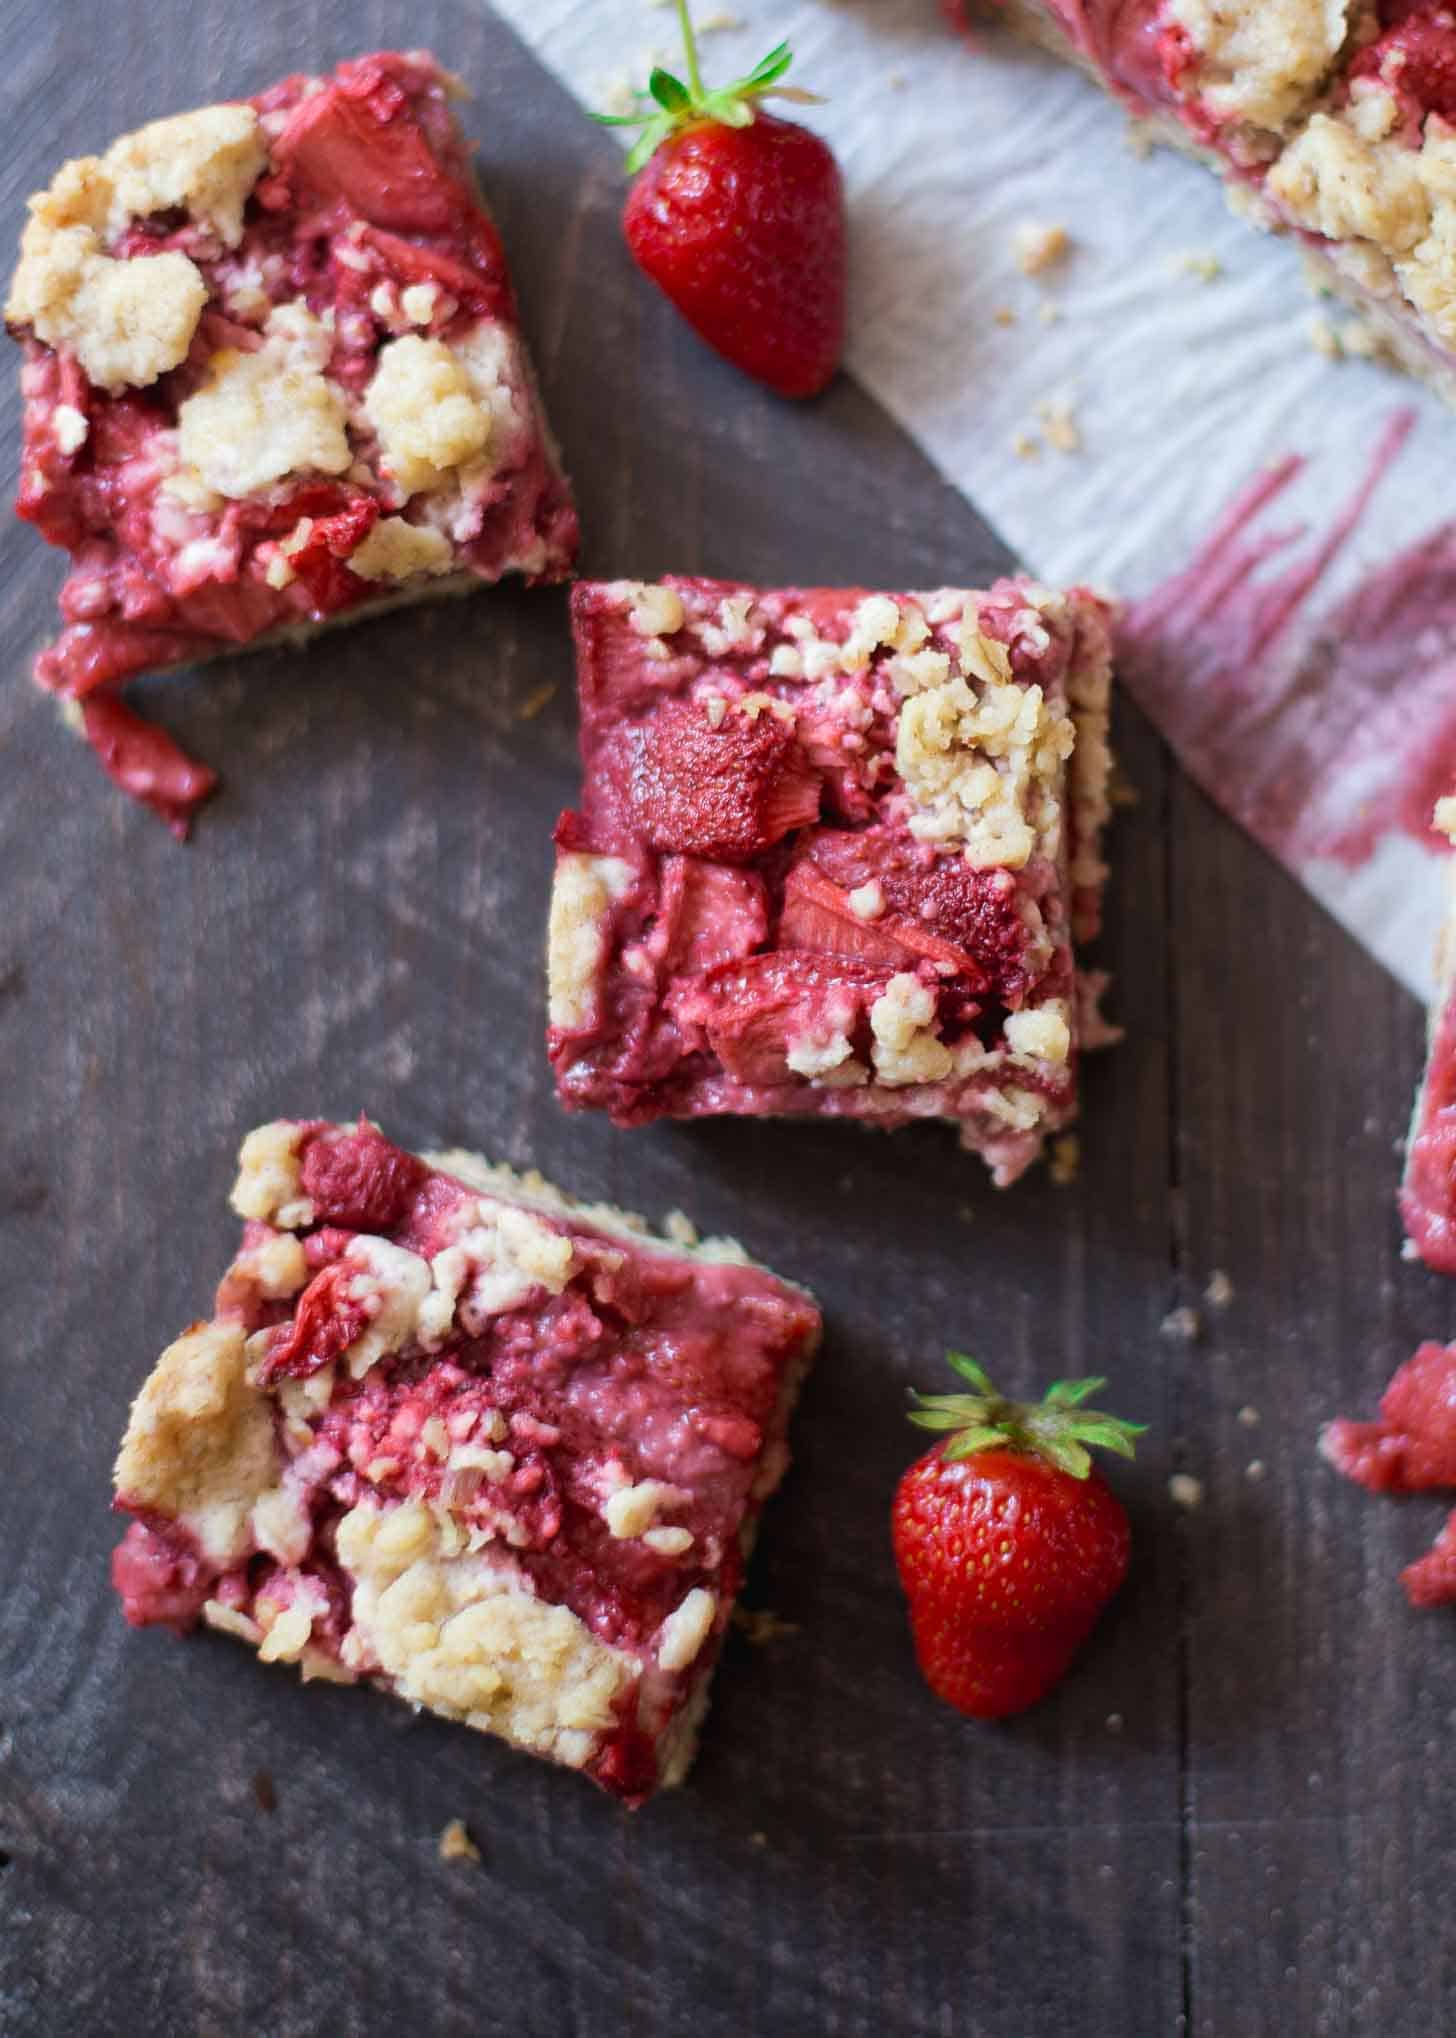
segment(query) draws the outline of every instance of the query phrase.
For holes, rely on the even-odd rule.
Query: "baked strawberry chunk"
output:
[[[114,1555],[113,1577],[129,1622],[186,1631],[202,1621],[313,1677],[367,1682],[585,1773],[633,1805],[685,1774],[759,1511],[786,1469],[788,1413],[821,1331],[812,1299],[753,1264],[732,1241],[669,1245],[620,1212],[575,1204],[544,1183],[462,1154],[413,1157],[361,1119],[357,1127],[280,1121],[248,1135],[232,1200],[245,1229],[208,1321],[195,1324],[165,1352],[138,1396],[116,1468],[117,1504],[137,1517]]]
[[[1076,1111],[1079,987],[1072,942],[1096,932],[1102,886],[1110,674],[1107,611],[1094,597],[1002,582],[989,591],[891,595],[852,590],[758,590],[732,583],[671,579],[659,585],[583,583],[573,593],[585,775],[581,809],[561,818],[550,936],[550,1054],[565,1105],[606,1109],[619,1124],[720,1113],[854,1117],[890,1127],[925,1117],[953,1120],[1002,1183],[1014,1179]]]
[[[561,579],[574,559],[577,521],[524,354],[504,250],[479,197],[450,101],[460,88],[429,55],[385,52],[344,63],[329,77],[292,76],[259,96],[158,121],[118,141],[103,157],[67,163],[33,200],[5,316],[25,349],[19,514],[71,556],[59,638],[36,660],[35,679],[51,693],[89,704],[79,723],[112,777],[180,831],[216,780],[138,722],[89,705],[140,673],[288,638],[404,600],[466,591],[517,571],[533,581]]]
[[[1435,1271],[1456,1276],[1456,896],[1456,890],[1438,958],[1438,990],[1431,1009],[1426,1069],[1417,1096],[1408,1144],[1400,1202],[1405,1231],[1416,1254]],[[1456,800],[1456,796],[1438,802],[1434,823],[1456,843]]]
[[[1323,1454],[1340,1472],[1376,1493],[1407,1494],[1456,1486],[1456,1343],[1445,1347],[1428,1341],[1398,1370],[1382,1398],[1380,1421],[1368,1423],[1339,1420],[1327,1426],[1320,1441]],[[1402,1583],[1413,1606],[1432,1606],[1456,1602],[1456,1516],[1454,1512],[1429,1552],[1402,1572]]]

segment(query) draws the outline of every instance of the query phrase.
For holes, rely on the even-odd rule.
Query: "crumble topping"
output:
[[[890,1086],[939,1081],[951,1072],[955,1057],[935,1035],[936,1001],[930,989],[909,972],[892,977],[884,993],[871,1007],[870,1024],[874,1038],[873,1061],[880,1083]]]
[[[238,1153],[239,1172],[230,1197],[230,1207],[238,1216],[288,1229],[301,1228],[313,1221],[313,1205],[303,1193],[298,1149],[306,1128],[297,1122],[277,1120],[247,1133]]]
[[[1062,1001],[1050,1000],[1038,1009],[1009,1013],[1004,1026],[1006,1040],[1017,1058],[1065,1063],[1070,1053],[1071,1036],[1066,1007]]]
[[[713,1593],[702,1587],[695,1587],[664,1622],[658,1634],[657,1645],[658,1667],[665,1672],[674,1673],[686,1669],[697,1657],[712,1630],[718,1604]]]
[[[1427,119],[1417,147],[1400,134],[1401,114],[1395,97],[1377,80],[1355,79],[1348,104],[1336,113],[1316,113],[1269,173],[1268,190],[1294,223],[1341,245],[1341,266],[1365,265],[1362,282],[1379,296],[1390,295],[1391,275],[1443,345],[1456,347],[1456,135],[1437,114]]]
[[[244,1333],[237,1323],[198,1323],[164,1351],[135,1401],[115,1469],[117,1490],[128,1502],[184,1519],[208,1557],[223,1564],[237,1558],[246,1547],[249,1517],[261,1496],[275,1485],[278,1471],[272,1421],[264,1398],[248,1383]]]
[[[345,1249],[344,1259],[360,1269],[345,1290],[348,1299],[363,1305],[369,1319],[368,1328],[341,1353],[353,1378],[361,1379],[377,1361],[403,1350],[415,1336],[421,1307],[432,1288],[431,1268],[423,1258],[378,1236],[355,1236]]]
[[[236,247],[242,236],[244,204],[267,163],[267,149],[256,111],[247,104],[233,103],[213,106],[158,120],[115,142],[102,159],[100,169],[113,185],[107,226],[114,237],[132,220],[177,209],[210,228],[227,248]]]
[[[67,404],[61,404],[56,407],[52,420],[52,433],[63,454],[69,455],[79,450],[88,436],[89,423],[84,413]]]
[[[444,1555],[439,1524],[429,1508],[416,1501],[385,1510],[364,1503],[343,1516],[336,1531],[339,1560],[354,1579],[353,1626],[344,1650],[360,1669],[376,1661],[403,1697],[579,1768],[591,1752],[595,1737],[613,1727],[615,1694],[637,1673],[635,1660],[600,1643],[569,1608],[539,1602],[519,1578],[482,1555]]]
[[[349,570],[365,580],[405,580],[420,574],[435,576],[451,571],[454,559],[448,539],[436,529],[411,524],[401,517],[385,517],[378,522],[348,558]]]
[[[302,1245],[292,1233],[284,1231],[270,1236],[239,1252],[230,1269],[230,1278],[247,1284],[261,1300],[288,1300],[306,1285],[309,1273],[307,1259]]]
[[[262,348],[249,352],[228,348],[212,355],[203,387],[179,406],[178,447],[186,475],[223,498],[242,499],[257,495],[290,475],[307,473],[342,474],[352,465],[344,393],[324,375],[332,344],[331,330],[300,301],[274,309],[266,323]]]
[[[5,315],[14,324],[29,325],[42,342],[73,351],[91,381],[106,390],[149,385],[184,359],[207,299],[207,287],[195,263],[177,249],[117,261],[107,247],[133,220],[182,209],[229,247],[241,237],[243,204],[267,161],[256,113],[249,106],[217,106],[152,124],[116,142],[103,158],[80,158],[62,166],[47,191],[34,196]]]
[[[444,341],[408,334],[387,343],[380,352],[378,366],[364,398],[364,411],[379,436],[383,467],[406,496],[441,487],[449,473],[483,454],[491,435],[492,411],[478,390],[464,359]]]
[[[548,1002],[551,1025],[574,1029],[591,1023],[605,958],[611,905],[631,890],[635,875],[630,865],[615,857],[569,852],[559,857],[551,901],[548,934]]]
[[[1194,80],[1199,93],[1216,116],[1278,131],[1302,113],[1341,53],[1354,9],[1349,0],[1263,0],[1257,5],[1230,4],[1230,0],[1170,0],[1168,12],[1186,32],[1198,56]]]
[[[661,1480],[649,1479],[614,1490],[606,1500],[602,1512],[612,1536],[618,1539],[636,1539],[654,1527],[658,1513],[680,1499],[677,1489]]]
[[[681,599],[674,589],[661,585],[639,584],[636,589],[629,615],[631,627],[643,637],[660,637],[673,635],[684,627],[685,613]]]
[[[959,676],[909,699],[901,711],[896,749],[896,764],[914,807],[908,826],[919,839],[940,843],[959,841],[972,867],[1022,869],[1037,847],[1036,829],[1028,816],[1033,789],[1054,784],[1075,743],[1075,728],[1062,705],[1047,702],[1040,687],[981,677],[980,692],[973,690],[968,677]],[[963,670],[974,675],[975,659],[963,654]]]

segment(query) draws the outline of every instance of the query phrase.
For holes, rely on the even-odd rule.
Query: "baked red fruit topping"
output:
[[[673,701],[628,732],[630,805],[643,841],[656,851],[673,851],[724,862],[745,862],[818,816],[821,780],[803,755],[792,726],[771,713],[748,714],[733,709],[714,727],[693,703]]]
[[[1080,589],[1065,596],[1007,581],[988,591],[895,595],[671,579],[661,584],[580,584],[573,594],[585,771],[582,809],[560,820],[550,948],[550,1050],[563,1103],[608,1110],[620,1124],[720,1113],[851,1116],[891,1126],[930,1116],[954,1121],[1002,1182],[1012,1180],[1075,1113],[1079,1004],[1073,941],[1095,933],[1104,871],[1098,852],[1106,805],[1109,645],[1106,609]]]
[[[1456,1343],[1444,1347],[1432,1341],[1424,1343],[1397,1371],[1382,1398],[1380,1420],[1367,1423],[1339,1420],[1328,1425],[1321,1436],[1321,1452],[1337,1470],[1374,1492],[1401,1494],[1456,1487]],[[1430,1551],[1400,1574],[1410,1603],[1424,1607],[1456,1602],[1456,1516],[1454,1512]]]
[[[920,1668],[935,1695],[973,1718],[1001,1718],[1027,1709],[1059,1682],[1126,1574],[1132,1539],[1125,1509],[1092,1465],[1088,1446],[1106,1447],[1130,1458],[1142,1427],[1087,1409],[1084,1404],[1105,1381],[1057,1382],[1041,1404],[1014,1404],[998,1394],[980,1367],[960,1353],[949,1359],[972,1392],[917,1399],[911,1422],[948,1435],[902,1475],[892,1506],[892,1540]]]
[[[1451,866],[1452,902],[1439,944],[1437,959],[1437,989],[1429,1017],[1427,1061],[1415,1101],[1400,1199],[1401,1214],[1408,1238],[1418,1256],[1435,1271],[1456,1276],[1456,865]],[[1433,826],[1456,844],[1456,800],[1455,796],[1437,802]]]
[[[83,707],[80,724],[110,775],[180,832],[216,779],[127,712],[96,705],[134,675],[285,639],[401,601],[465,591],[516,571],[535,581],[564,578],[575,556],[576,516],[532,383],[501,242],[474,188],[468,153],[449,106],[458,85],[429,55],[381,53],[345,63],[324,79],[295,75],[256,97],[161,120],[119,140],[104,156],[66,164],[32,204],[5,316],[23,346],[24,443],[17,511],[73,560],[60,600],[63,631],[35,664],[38,683]]]
[[[621,1212],[575,1204],[544,1183],[457,1153],[425,1160],[401,1151],[363,1120],[355,1127],[281,1121],[248,1135],[233,1201],[246,1226],[208,1322],[195,1324],[165,1352],[137,1399],[116,1469],[118,1504],[137,1517],[115,1554],[112,1575],[129,1621],[186,1630],[201,1620],[314,1677],[368,1682],[586,1773],[631,1804],[684,1775],[760,1509],[787,1467],[787,1417],[821,1328],[812,1299],[751,1263],[731,1241],[668,1245]]]
[[[658,67],[633,116],[602,116],[608,125],[642,126],[644,131],[626,160],[635,177],[624,211],[624,234],[636,263],[710,345],[747,374],[788,398],[817,395],[836,374],[842,354],[847,268],[844,192],[838,165],[826,142],[800,125],[764,113],[763,96],[811,97],[782,84],[792,53],[782,44],[744,78],[718,91],[703,86],[686,0],[677,1],[686,54],[686,82]]]

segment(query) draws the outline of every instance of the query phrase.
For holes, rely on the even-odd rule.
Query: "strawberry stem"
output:
[[[694,29],[690,18],[688,0],[677,0],[677,12],[685,47],[688,84],[693,101],[700,102],[704,95],[699,66]]]
[[[981,1365],[963,1353],[947,1354],[952,1369],[968,1382],[973,1392],[926,1396],[912,1390],[913,1406],[907,1418],[918,1427],[948,1434],[942,1456],[953,1462],[994,1447],[1035,1453],[1076,1479],[1085,1479],[1093,1466],[1089,1447],[1104,1448],[1129,1458],[1134,1457],[1135,1439],[1147,1428],[1083,1405],[1107,1384],[1103,1378],[1055,1381],[1040,1403],[1017,1403],[998,1393]]]
[[[748,127],[755,120],[755,103],[770,92],[801,101],[813,101],[814,95],[781,84],[793,60],[787,43],[776,46],[746,75],[719,89],[703,84],[688,0],[675,0],[685,48],[686,83],[661,66],[653,68],[647,90],[633,92],[634,110],[626,114],[593,114],[593,118],[605,126],[641,128],[641,132],[625,160],[628,174],[635,174],[666,141],[685,127],[709,121],[730,127]]]

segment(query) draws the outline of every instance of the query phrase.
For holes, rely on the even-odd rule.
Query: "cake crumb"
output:
[[[698,19],[694,24],[695,32],[701,36],[737,31],[742,29],[745,25],[743,18],[725,10],[717,10]]]
[[[1041,441],[1034,435],[1023,431],[1016,434],[1011,441],[1012,450],[1016,457],[1029,460],[1039,458],[1042,450]]]
[[[1204,1299],[1212,1307],[1218,1309],[1227,1308],[1234,1298],[1235,1290],[1232,1281],[1223,1269],[1213,1269],[1204,1292]]]
[[[1224,274],[1222,262],[1209,250],[1185,250],[1170,257],[1170,265],[1177,274],[1185,275],[1206,285],[1217,280]]]
[[[1180,1472],[1172,1475],[1167,1483],[1170,1497],[1177,1506],[1188,1511],[1195,1510],[1201,1506],[1204,1495],[1204,1489],[1201,1481],[1192,1475]]]
[[[755,1647],[799,1632],[798,1624],[785,1621],[768,1609],[750,1609],[737,1604],[732,1613],[733,1624],[743,1631],[748,1642]]]
[[[1266,1470],[1264,1462],[1259,1459],[1254,1459],[1247,1464],[1245,1470],[1245,1478],[1251,1482],[1256,1483],[1264,1478]]]
[[[887,75],[885,82],[890,90],[897,91],[902,91],[908,88],[910,81],[906,73],[899,71],[893,71]]]
[[[1018,266],[1025,275],[1037,275],[1061,262],[1069,253],[1072,243],[1066,229],[1058,224],[1028,221],[1015,228],[1012,237],[1013,249]]]
[[[482,1859],[481,1850],[470,1835],[464,1822],[458,1818],[453,1818],[446,1824],[439,1838],[438,1854],[441,1861],[463,1861],[478,1866]]]
[[[595,82],[592,95],[602,113],[615,118],[629,119],[638,109],[640,95],[628,71],[620,71],[600,75]]]
[[[1066,1133],[1055,1138],[1052,1143],[1049,1165],[1049,1176],[1054,1185],[1060,1187],[1069,1186],[1077,1179],[1080,1156],[1080,1142],[1076,1133]]]
[[[1083,443],[1071,400],[1063,396],[1052,396],[1039,401],[1035,406],[1035,413],[1047,443],[1057,452],[1071,454],[1081,451]]]
[[[1002,327],[1011,327],[1017,323],[1017,314],[1011,306],[1003,304],[995,307],[992,313],[993,322]]]
[[[1256,1407],[1247,1404],[1238,1410],[1237,1419],[1241,1426],[1248,1428],[1257,1427],[1261,1420],[1260,1412]]]
[[[1162,1336],[1191,1342],[1197,1339],[1201,1330],[1200,1318],[1193,1308],[1185,1305],[1174,1309],[1162,1321],[1160,1328]]]
[[[1039,322],[1049,326],[1060,322],[1064,313],[1056,301],[1047,298],[1037,305],[1037,315]]]
[[[277,1798],[275,1786],[270,1772],[265,1769],[258,1769],[254,1774],[251,1781],[252,1794],[258,1809],[265,1814],[270,1814],[277,1809]]]
[[[674,1209],[668,1213],[663,1223],[663,1233],[673,1243],[686,1249],[696,1247],[699,1242],[699,1232],[692,1220],[681,1209]]]
[[[1310,318],[1307,328],[1308,338],[1315,350],[1328,360],[1335,361],[1340,360],[1342,352],[1338,334],[1331,320],[1322,313],[1318,313]]]
[[[555,695],[558,690],[557,682],[546,682],[527,695],[516,711],[517,720],[533,720],[545,707]]]

